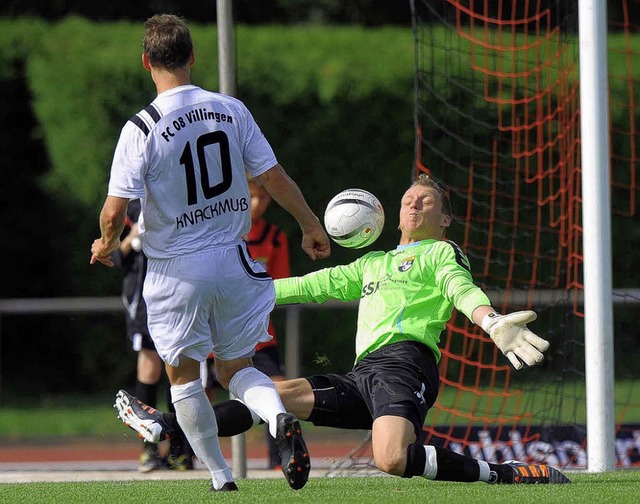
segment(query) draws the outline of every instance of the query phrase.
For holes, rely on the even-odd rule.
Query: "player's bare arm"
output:
[[[312,260],[320,259],[329,257],[331,251],[329,239],[319,220],[310,208],[296,183],[287,175],[281,165],[277,164],[266,172],[257,177],[259,181],[275,201],[293,216],[298,222],[303,233],[302,248]]]
[[[111,255],[120,245],[120,236],[124,228],[128,203],[130,199],[112,196],[108,196],[105,201],[99,218],[101,233],[101,237],[93,242],[91,249],[92,256],[90,261],[90,265],[99,262],[111,268],[114,264],[111,259]]]

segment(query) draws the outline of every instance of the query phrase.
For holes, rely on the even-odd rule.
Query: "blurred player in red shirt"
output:
[[[252,225],[246,241],[252,258],[262,264],[270,276],[275,279],[290,277],[290,272],[288,241],[286,235],[278,226],[265,220],[263,216],[271,202],[271,198],[265,189],[254,180],[250,178],[249,187],[251,202],[251,213]],[[272,320],[270,319],[268,333],[274,337],[271,341],[259,344],[256,348],[258,352],[268,348],[275,348],[276,350],[272,360],[274,364],[278,363],[277,369],[280,373],[274,374],[265,373],[272,378],[278,376],[283,377],[277,350],[277,343],[275,331]],[[256,354],[254,361],[261,360]]]

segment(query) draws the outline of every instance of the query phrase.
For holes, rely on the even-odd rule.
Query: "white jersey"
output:
[[[157,259],[170,258],[237,242],[250,230],[250,201],[245,171],[256,177],[278,164],[273,151],[247,108],[238,99],[207,91],[192,85],[175,87],[161,94],[147,107],[131,118],[123,128],[115,151],[108,191],[110,196],[142,200],[142,217],[139,225],[144,252],[148,257]]]

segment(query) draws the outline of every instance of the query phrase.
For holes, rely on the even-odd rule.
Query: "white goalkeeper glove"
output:
[[[489,334],[495,344],[517,370],[522,368],[523,362],[531,367],[545,358],[542,353],[548,349],[550,343],[532,332],[526,327],[527,323],[534,321],[537,317],[536,313],[530,310],[526,310],[504,315],[500,315],[496,313],[490,313],[483,317],[481,326],[485,332]]]

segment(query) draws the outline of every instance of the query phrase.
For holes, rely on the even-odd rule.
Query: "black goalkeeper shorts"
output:
[[[405,418],[413,424],[417,436],[420,435],[428,411],[436,401],[440,381],[438,366],[433,351],[423,344],[411,341],[405,341],[386,346],[366,356],[346,375],[335,374],[317,375],[306,378],[314,391],[314,407],[308,419],[315,425],[347,429],[371,429],[373,420],[381,416],[390,415]]]

